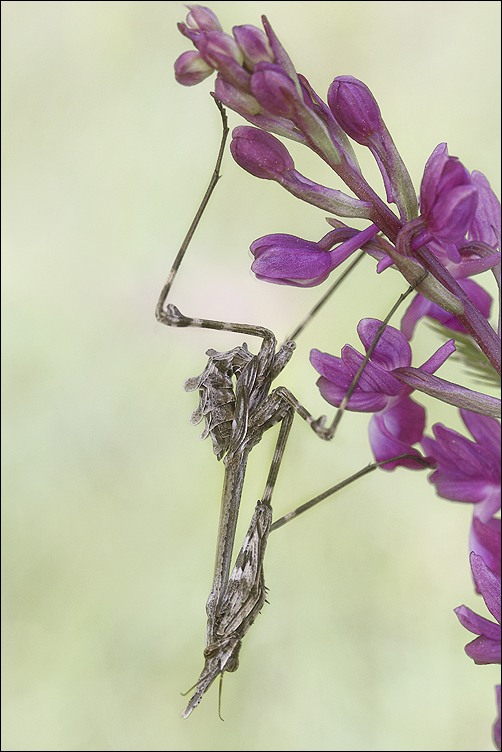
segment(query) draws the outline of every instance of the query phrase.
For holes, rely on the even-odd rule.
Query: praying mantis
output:
[[[185,380],[185,391],[199,390],[199,404],[189,419],[194,426],[205,418],[205,426],[201,439],[211,435],[214,452],[225,467],[213,582],[206,605],[207,619],[204,656],[205,663],[188,704],[181,714],[185,719],[191,714],[216,678],[220,676],[220,700],[222,674],[237,670],[242,640],[260,612],[266,597],[263,562],[269,534],[349,483],[384,463],[374,463],[272,523],[271,498],[295,413],[299,415],[321,439],[328,440],[332,438],[349,399],[388,321],[398,306],[424,278],[419,280],[401,296],[382,324],[332,423],[327,427],[325,415],[315,419],[289,390],[281,386],[272,389],[272,384],[289,362],[295,348],[294,339],[312,316],[324,303],[363,256],[363,251],[327,292],[296,330],[291,338],[278,347],[275,335],[266,327],[185,316],[174,304],[165,302],[189,244],[218,180],[228,132],[227,118],[223,106],[216,100],[222,118],[223,132],[214,172],[200,206],[176,257],[156,307],[156,319],[166,326],[203,328],[261,338],[261,346],[255,355],[243,343],[226,352],[208,351],[209,361],[201,375]],[[279,424],[280,428],[263,495],[257,503],[243,544],[232,569],[231,562],[241,497],[249,454],[260,441],[265,431]],[[400,455],[414,460],[428,466],[424,459],[416,455]]]

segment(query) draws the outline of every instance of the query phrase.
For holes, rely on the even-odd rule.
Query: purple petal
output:
[[[279,65],[283,67],[286,72],[299,87],[298,77],[292,61],[273,30],[268,20],[265,15],[262,15],[261,20],[272,50],[275,62]]]
[[[499,422],[495,419],[484,415],[480,415],[467,410],[460,410],[463,421],[476,442],[486,448],[495,458],[500,460],[501,450],[501,434]]]
[[[368,427],[370,442],[375,458],[378,462],[405,453],[415,453],[411,445],[421,440],[425,424],[425,409],[409,397],[405,397],[392,407],[373,416]],[[413,469],[419,469],[417,463],[410,460],[400,460],[383,466],[384,470],[391,470],[400,465]]]
[[[500,241],[501,233],[501,218],[500,203],[490,186],[489,182],[481,172],[473,171],[471,175],[471,181],[478,190],[479,197],[479,201],[474,218],[469,230],[469,238],[473,240],[480,240],[493,247],[497,247]]]
[[[496,692],[497,705],[498,711],[498,716],[494,724],[493,728],[493,732],[494,740],[496,745],[499,750],[502,748],[501,718],[502,711],[501,706],[501,685],[497,685],[495,688]]]
[[[215,83],[215,89],[214,96],[224,105],[240,114],[250,121],[261,113],[262,109],[260,105],[252,95],[247,93],[224,78],[221,73],[218,73]]]
[[[444,143],[435,149],[425,168],[420,193],[421,214],[426,224],[427,231],[446,244],[445,248],[452,261],[459,261],[459,255],[455,245],[463,239],[474,219],[479,199],[478,190],[472,183],[469,173],[457,158],[448,156]]]
[[[484,635],[490,639],[496,640],[497,638],[500,639],[500,627],[493,622],[477,614],[464,605],[454,609],[454,610],[461,624],[469,631],[478,635]]]
[[[425,298],[421,295],[417,294],[412,301],[405,313],[401,321],[401,330],[408,340],[411,340],[417,323],[424,316],[428,315],[429,311],[435,304]]]
[[[195,5],[187,5],[189,12],[186,19],[186,21],[189,27],[206,31],[217,30],[221,31],[222,28],[215,13],[205,6]]]
[[[465,328],[452,313],[446,311],[438,305],[428,300],[418,293],[408,308],[401,321],[401,330],[408,340],[411,340],[416,324],[422,317],[427,316],[438,321],[447,327],[455,331],[466,332]],[[458,284],[462,287],[485,318],[489,318],[491,309],[492,299],[488,292],[471,279],[457,279]],[[466,266],[464,261],[462,267]],[[485,262],[486,258],[480,261]]]
[[[338,407],[343,399],[352,381],[354,375],[346,366],[341,359],[326,353],[313,349],[310,354],[310,361],[321,376],[317,383],[323,397],[331,404]],[[386,406],[388,399],[386,395],[376,392],[366,392],[356,389],[349,400],[347,409],[356,411],[369,412],[381,410]]]
[[[436,485],[438,494],[444,498],[463,502],[476,503],[491,499],[495,490],[500,488],[498,462],[494,462],[492,454],[487,454],[481,447],[460,434],[440,424],[436,424],[433,428],[437,441],[426,437],[422,438],[422,446],[425,452],[435,457],[438,463],[438,469],[430,476],[429,480]],[[500,493],[498,489],[498,506],[500,506]],[[497,504],[493,504],[492,509],[497,508]],[[491,509],[489,517],[494,513]]]
[[[442,345],[419,369],[427,374],[433,374],[447,359],[456,350],[454,339],[451,339]]]
[[[250,249],[255,258],[259,258],[263,253],[273,249],[279,249],[281,248],[302,251],[309,251],[316,252],[320,249],[315,242],[306,240],[294,235],[278,233],[264,236],[257,239],[251,244]]]
[[[501,573],[501,519],[492,517],[485,522],[479,518],[476,514],[473,514],[469,543],[471,551],[481,556],[491,571],[496,575],[500,577]],[[473,510],[476,511],[479,505]]]
[[[497,663],[501,663],[501,645],[500,626],[498,629],[499,633],[497,638],[493,639],[483,635],[477,638],[473,641],[465,646],[465,651],[468,656],[474,660],[477,665],[484,665]]]
[[[422,180],[420,192],[420,207],[423,214],[428,213],[436,198],[438,182],[443,169],[448,160],[448,155],[446,143],[441,143],[436,147],[426,163]]]
[[[473,185],[463,185],[451,189],[448,193],[437,200],[432,213],[427,220],[427,227],[436,237],[447,243],[459,243],[465,236],[474,216],[478,201],[478,193]]]
[[[500,625],[501,619],[501,599],[500,578],[495,575],[488,567],[481,556],[471,552],[470,556],[470,560],[473,576],[478,589],[482,595],[488,609]]]
[[[369,359],[358,381],[358,389],[367,392],[371,392],[382,393],[386,395],[394,397],[403,392],[403,387],[399,380],[393,377],[393,375],[384,370],[370,360]],[[342,349],[342,359],[354,378],[364,359],[364,356],[349,345],[345,345]]]
[[[371,357],[372,361],[386,371],[391,371],[395,368],[403,366],[409,366],[411,363],[411,348],[406,338],[403,333],[391,326],[386,326]],[[373,341],[382,322],[377,319],[366,318],[360,321],[357,328],[358,334],[367,352]]]
[[[312,349],[310,353],[310,362],[319,374],[329,380],[347,389],[350,385],[352,379],[352,375],[340,358],[327,353],[324,353],[316,349]]]
[[[470,277],[498,266],[501,262],[501,255],[498,251],[484,257],[478,257],[473,256],[466,258],[464,257],[457,267],[451,270],[454,276],[460,284],[460,279]],[[474,301],[477,307],[481,309],[478,303]]]
[[[258,278],[273,283],[300,286],[313,286],[319,284],[328,276],[332,269],[331,258],[329,252],[323,250],[315,243],[292,235],[282,234],[272,234],[260,238],[253,242],[250,249],[255,258],[251,268]]]
[[[330,255],[318,250],[314,253],[297,253],[273,249],[263,253],[253,262],[251,269],[258,277],[272,279],[276,278],[283,279],[309,280],[327,276],[331,270]]]
[[[363,412],[375,412],[384,408],[386,404],[386,396],[376,393],[359,392],[355,391],[349,399],[346,409],[350,411]],[[347,392],[348,386],[344,388],[322,377],[316,382],[322,395],[325,400],[336,407],[339,407]]]

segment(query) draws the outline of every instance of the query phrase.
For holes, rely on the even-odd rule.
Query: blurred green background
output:
[[[210,176],[220,136],[219,116],[209,96],[213,78],[190,90],[174,83],[173,61],[190,46],[175,28],[187,12],[179,2],[2,2],[4,140],[3,144],[4,468],[3,554],[4,570],[3,750],[491,750],[496,667],[476,667],[462,652],[468,636],[451,610],[463,602],[486,615],[482,601],[473,594],[467,558],[470,508],[438,499],[423,472],[374,473],[270,537],[265,566],[270,601],[245,639],[238,673],[224,677],[221,723],[217,714],[217,688],[213,688],[188,721],[178,718],[185,701],[179,694],[196,681],[202,665],[206,599],[211,583],[223,467],[187,420],[197,397],[182,391],[182,381],[204,369],[206,348],[230,349],[242,341],[232,334],[167,329],[154,321],[157,296]],[[265,12],[294,61],[322,97],[335,75],[352,74],[369,85],[417,187],[431,150],[442,140],[469,170],[482,170],[499,193],[499,2],[214,2],[211,6],[228,32],[236,24],[255,23]],[[249,271],[249,243],[267,232],[288,232],[317,241],[328,229],[322,213],[293,199],[274,184],[244,174],[226,154],[220,182],[171,296],[184,313],[267,325],[283,340],[321,293],[258,283]],[[397,273],[378,278],[369,259],[299,340],[297,353],[281,379],[315,415],[333,411],[320,399],[307,355],[312,346],[337,353],[346,341],[359,345],[354,325],[363,316],[383,317],[404,286]],[[273,502],[279,516],[365,465],[371,459],[366,436],[367,415],[350,414],[332,444],[324,444],[296,420]],[[253,453],[237,538],[240,543],[264,483],[275,439],[273,430]],[[342,187],[319,160],[292,147],[299,171],[334,188]],[[422,326],[414,352],[414,366],[423,362],[441,342]],[[428,420],[460,428],[454,408],[435,406]],[[447,364],[439,374],[473,386],[457,366]],[[366,171],[380,182],[370,160],[361,156]],[[243,122],[230,112],[231,127]]]

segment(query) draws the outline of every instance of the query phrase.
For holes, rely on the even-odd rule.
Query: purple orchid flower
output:
[[[480,616],[464,605],[454,609],[457,616],[462,625],[471,632],[479,636],[465,646],[465,653],[479,665],[501,663],[501,586],[500,577],[494,574],[484,561],[483,557],[471,551],[470,558],[471,568],[477,591],[482,595],[487,608],[496,620],[495,622]],[[501,711],[500,702],[501,698],[500,685],[497,685],[496,690],[498,709],[498,717],[493,727],[494,739],[498,749],[501,749],[501,730],[500,717]]]
[[[443,498],[455,501],[466,502],[475,504],[475,515],[486,523],[500,508],[501,502],[500,479],[500,455],[501,451],[500,428],[498,421],[493,418],[461,409],[460,414],[466,426],[473,437],[473,441],[439,423],[433,426],[435,439],[424,436],[421,443],[424,451],[435,457],[438,463],[437,470],[430,476],[429,481],[436,486],[437,493]]]
[[[437,468],[429,478],[429,482],[435,485],[438,495],[445,499],[473,504],[473,515],[469,540],[470,551],[482,556],[485,562],[494,573],[500,576],[500,519],[494,518],[501,506],[501,474],[500,467],[501,445],[500,424],[493,418],[461,409],[460,414],[474,441],[440,424],[433,425],[434,439],[424,436],[421,442],[424,451],[433,456],[437,462]]]
[[[397,245],[398,252],[411,256],[415,250],[426,244],[442,262],[445,255],[453,265],[462,263],[461,250],[468,240],[481,240],[494,253],[500,241],[500,205],[482,173],[476,172],[471,175],[456,157],[449,157],[446,144],[442,143],[435,148],[425,167],[420,192],[420,217],[410,222],[401,230]],[[476,264],[471,272],[465,272],[465,267],[456,273],[458,277],[465,277],[470,273],[475,274],[500,263],[500,256],[495,255],[491,260]]]
[[[457,281],[454,275],[442,263],[439,256],[446,254],[447,259],[454,264],[460,264],[464,255],[469,255],[474,264],[462,264],[459,277],[463,278],[470,273],[477,273],[484,268],[499,264],[500,256],[493,254],[496,249],[483,241],[470,242],[476,235],[483,234],[482,226],[493,236],[500,221],[497,217],[493,227],[486,227],[494,219],[496,199],[477,177],[473,179],[457,158],[448,156],[446,144],[440,144],[434,151],[425,168],[421,191],[421,214],[419,218],[405,223],[397,235],[395,249],[389,249],[388,254],[405,276],[414,269],[407,266],[411,256],[430,272],[431,284],[419,291],[430,300],[450,312],[475,339],[498,373],[500,372],[500,341],[479,308]],[[407,324],[408,332],[412,327],[418,311],[414,311]],[[471,258],[478,250],[480,256],[492,256],[490,261]],[[385,262],[380,261],[380,271]],[[479,208],[480,200],[485,204]]]
[[[457,158],[448,155],[447,147],[444,143],[438,145],[427,162],[423,175],[420,194],[420,211],[426,229],[415,238],[412,245],[418,247],[433,239],[444,242],[451,260],[455,262],[461,261],[456,245],[464,238],[472,222],[478,202],[478,193],[471,181],[469,173]]]
[[[425,426],[425,409],[408,396],[414,390],[400,381],[392,372],[396,369],[408,366],[411,362],[411,348],[403,334],[391,326],[387,326],[372,354],[347,405],[348,410],[375,413],[369,424],[370,443],[376,460],[380,462],[403,453],[418,454],[411,446],[421,440]],[[317,383],[323,397],[331,404],[339,407],[353,379],[365,357],[349,345],[345,345],[342,349],[340,358],[312,349],[309,360],[321,376]],[[363,319],[356,329],[367,353],[382,322],[375,319]],[[437,351],[421,368],[427,373],[434,373],[455,350],[452,339]],[[382,469],[393,470],[398,464],[417,470],[417,464],[411,460],[400,460],[386,465]]]
[[[477,191],[479,200],[466,231],[466,237],[454,246],[432,240],[428,244],[438,259],[467,294],[484,317],[488,320],[491,310],[491,296],[481,287],[469,277],[500,265],[501,255],[496,250],[500,243],[500,204],[484,175],[474,171],[470,177],[471,186]],[[452,330],[466,332],[465,328],[452,313],[448,312],[436,304],[417,294],[406,311],[401,323],[401,330],[410,340],[416,324],[424,315],[437,320]],[[439,160],[444,161],[445,144],[440,144],[433,153],[440,152]],[[450,256],[456,256],[456,262]]]

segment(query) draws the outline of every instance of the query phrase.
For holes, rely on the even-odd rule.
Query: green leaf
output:
[[[461,362],[467,371],[474,380],[500,388],[501,384],[501,378],[469,333],[464,333],[452,330],[436,321],[427,321],[427,325],[431,328],[443,338],[455,340],[456,352],[450,357]]]

